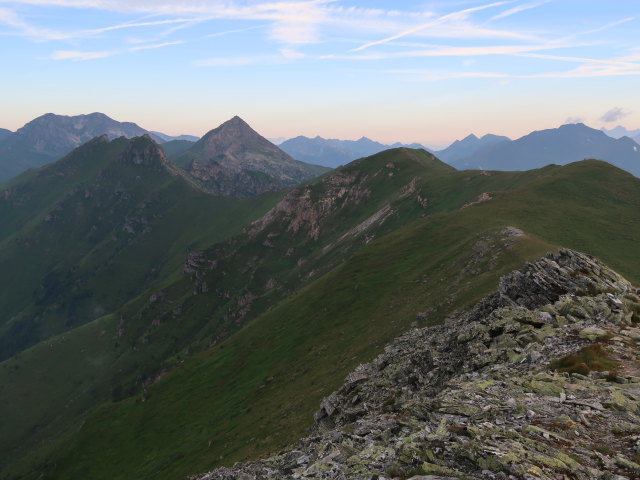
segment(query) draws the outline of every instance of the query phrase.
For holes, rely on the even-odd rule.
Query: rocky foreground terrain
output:
[[[347,377],[342,387],[322,401],[310,434],[289,450],[259,461],[238,464],[192,478],[199,480],[256,479],[468,479],[640,479],[640,362],[638,352],[640,337],[640,291],[594,258],[569,250],[560,250],[502,278],[497,292],[483,299],[471,311],[450,317],[443,325],[409,331],[391,344],[373,362],[361,365]]]

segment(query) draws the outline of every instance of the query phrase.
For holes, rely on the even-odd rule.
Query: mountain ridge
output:
[[[119,122],[100,112],[72,116],[47,113],[30,121],[15,132],[0,133],[0,182],[7,180],[30,168],[37,168],[61,158],[85,142],[106,133],[110,140],[122,136],[129,138],[145,135],[150,135],[157,144],[179,139],[191,140],[198,137],[186,136],[173,137],[157,132],[151,132],[131,122]]]
[[[373,188],[357,180],[359,175],[377,183],[378,193],[358,207],[358,216],[338,204],[338,215],[321,222],[318,240],[308,237],[314,229],[287,230],[290,224],[276,222],[253,237],[238,237],[201,253],[197,252],[184,263],[190,283],[184,284],[186,303],[177,303],[175,286],[153,293],[154,302],[141,298],[137,307],[123,310],[126,343],[136,345],[139,360],[173,335],[177,322],[205,347],[193,346],[200,354],[167,364],[167,376],[152,369],[143,393],[102,408],[86,419],[76,438],[55,455],[50,463],[58,466],[55,472],[47,471],[52,478],[90,478],[108,473],[113,479],[154,476],[161,479],[202,472],[214,467],[280,450],[304,433],[321,399],[340,386],[343,377],[358,364],[373,359],[390,340],[416,323],[421,326],[439,323],[450,312],[468,307],[494,289],[498,277],[560,245],[578,247],[602,258],[637,281],[638,259],[633,241],[637,229],[638,179],[601,161],[586,161],[564,166],[551,166],[531,172],[460,172],[444,166],[441,174],[426,174],[413,185],[412,178],[420,175],[420,163],[410,162],[395,149],[358,162],[334,172],[341,178],[357,173],[348,185]],[[370,230],[365,229],[345,245],[334,241],[384,208],[385,200],[405,191],[412,193],[391,207],[397,212]],[[343,249],[346,257],[327,273],[307,277],[316,267],[311,256],[340,259]],[[199,311],[208,321],[207,327],[193,331],[188,322]],[[322,188],[308,192],[318,201],[335,190]],[[431,157],[424,151],[409,151],[429,165]],[[246,325],[231,335],[219,335],[220,328],[233,332],[239,322]],[[154,431],[154,436],[131,437],[131,432]],[[426,209],[416,201],[418,193],[428,198]],[[485,192],[491,192],[483,202],[473,202]],[[176,427],[190,433],[176,438]],[[170,467],[160,462],[160,458],[172,458]],[[111,459],[99,465],[91,458]],[[307,279],[300,291],[291,288]],[[332,258],[323,248],[331,244]],[[127,430],[120,429],[126,418]],[[241,275],[254,282],[248,285]]]
[[[46,337],[93,320],[129,300],[129,296],[139,293],[181,265],[184,247],[196,245],[203,237],[213,239],[237,228],[239,219],[219,214],[220,210],[250,213],[252,208],[248,202],[213,197],[198,186],[182,171],[168,161],[161,147],[148,135],[127,139],[120,137],[111,141],[105,133],[82,145],[60,160],[33,171],[27,172],[5,184],[0,199],[0,216],[4,227],[0,236],[0,274],[6,286],[0,294],[3,313],[0,319],[0,358],[5,358]],[[127,270],[128,275],[112,287],[106,279]],[[173,228],[178,228],[173,241],[168,233]],[[213,216],[205,223],[206,211]],[[191,239],[185,238],[187,231],[194,235]]]
[[[13,133],[13,132],[7,129],[1,128],[0,129],[0,142],[1,142],[7,137]]]
[[[0,144],[0,181],[7,180],[28,169],[39,167],[61,158],[83,143],[103,134],[107,134],[111,140],[119,136],[132,137],[148,134],[146,130],[131,122],[118,122],[99,112],[95,112],[87,115],[67,116],[47,113],[29,122],[15,132],[5,138]]]
[[[496,478],[500,475],[550,480],[566,473],[590,480],[621,472],[632,474],[639,471],[633,434],[620,432],[620,423],[627,433],[638,430],[640,422],[633,414],[640,409],[637,398],[639,391],[638,362],[631,346],[638,335],[638,289],[601,263],[591,257],[564,248],[499,279],[499,290],[481,300],[470,311],[452,316],[441,326],[410,330],[385,347],[384,353],[352,371],[338,390],[322,400],[311,433],[286,451],[257,462],[241,463],[189,478],[193,480],[229,480],[237,478],[358,478],[375,475],[393,478]],[[598,352],[599,361],[575,367],[571,355],[589,351]],[[616,446],[615,450],[599,448],[604,440]],[[616,371],[601,372],[606,364]],[[566,374],[559,365],[568,365]],[[612,383],[603,386],[604,377]],[[618,341],[607,341],[613,335]]]

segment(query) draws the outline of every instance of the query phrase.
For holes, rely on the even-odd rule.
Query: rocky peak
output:
[[[228,156],[248,150],[252,147],[257,146],[278,152],[283,155],[288,156],[277,147],[260,135],[238,116],[234,116],[233,118],[225,122],[215,129],[209,132],[198,142],[207,154],[214,157],[220,155]]]
[[[145,135],[132,139],[124,150],[120,157],[120,161],[137,165],[141,165],[158,169],[163,168],[169,165],[168,161],[163,150],[149,135]]]
[[[640,291],[596,259],[564,248],[502,278],[498,291],[482,300],[473,310],[449,318],[443,325],[408,331],[383,350],[372,362],[358,366],[346,379],[342,387],[321,401],[310,435],[285,452],[257,462],[241,463],[197,477],[201,480],[306,478],[323,479],[371,478],[456,479],[632,479],[640,476],[640,381],[637,345],[640,340]]]
[[[185,164],[185,169],[202,183],[210,192],[220,195],[249,196],[294,185],[321,173],[316,166],[309,165],[296,161],[278,147],[260,135],[238,116],[236,116],[206,134],[175,162]]]

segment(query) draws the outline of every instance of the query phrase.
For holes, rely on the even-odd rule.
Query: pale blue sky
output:
[[[309,1],[121,0],[0,0],[0,52],[2,100],[0,126],[14,130],[33,118],[47,112],[71,115],[100,111],[120,121],[132,121],[148,129],[173,134],[187,133],[200,135],[237,113],[264,135],[290,137],[298,135],[350,138],[365,136],[384,142],[399,141],[441,145],[471,133],[494,133],[517,137],[536,129],[556,127],[569,120],[580,120],[594,127],[622,125],[640,129],[640,1],[636,0],[388,1],[320,0]]]

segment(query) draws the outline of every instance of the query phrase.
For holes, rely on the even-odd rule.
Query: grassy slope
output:
[[[122,396],[120,376],[139,377],[157,368],[160,356],[183,346],[186,333],[169,345],[160,345],[141,359],[132,354],[132,346],[120,339],[121,321],[119,315],[108,315],[85,326],[78,325],[101,314],[95,309],[84,315],[82,309],[95,304],[107,312],[121,306],[132,297],[148,289],[154,290],[180,277],[186,250],[221,240],[236,232],[247,222],[261,215],[276,202],[280,194],[274,193],[246,200],[216,198],[202,192],[169,170],[119,163],[118,158],[133,140],[118,139],[107,144],[98,142],[84,146],[57,163],[26,173],[2,186],[2,191],[9,192],[0,204],[3,227],[0,233],[0,275],[3,287],[0,292],[3,320],[4,348],[21,350],[38,336],[46,340],[0,364],[0,404],[3,410],[0,425],[0,467],[19,457],[26,451],[43,445],[78,421],[87,410],[105,401]],[[149,231],[131,234],[122,230],[127,216],[142,215],[149,219]],[[49,282],[50,289],[44,296],[41,286],[53,271],[59,276]],[[43,221],[51,212],[57,216],[55,222]],[[114,190],[128,191],[124,201]],[[23,331],[34,337],[18,338]],[[74,324],[70,311],[79,317]]]
[[[0,383],[7,387],[0,393],[3,404],[21,409],[13,421],[0,425],[1,451],[8,457],[18,458],[39,443],[46,449],[51,438],[67,428],[92,406],[110,397],[119,399],[132,393],[132,388],[159,373],[168,359],[170,364],[187,354],[191,347],[206,348],[211,338],[224,337],[238,329],[241,323],[220,322],[234,302],[222,302],[213,292],[216,285],[229,291],[240,290],[253,280],[264,285],[264,279],[250,272],[246,276],[222,275],[219,286],[214,278],[210,280],[212,294],[194,297],[192,281],[187,277],[178,278],[177,283],[165,282],[163,292],[166,297],[156,302],[149,302],[150,292],[139,296],[117,314],[95,322],[95,327],[67,332],[62,342],[55,341],[56,348],[51,349],[47,341],[20,355],[19,359],[6,362],[0,370]],[[393,159],[404,174],[394,176],[391,182],[380,178],[366,185],[375,191],[377,199],[355,208],[344,208],[329,223],[324,240],[330,241],[343,231],[360,222],[385,203],[418,172],[424,173],[429,166],[433,181],[454,170],[425,155],[416,161],[396,151],[371,160],[368,169],[376,169]],[[241,237],[248,243],[240,249],[233,247],[228,271],[240,270],[241,263],[249,261],[257,254],[263,255],[267,249],[261,246],[263,239]],[[296,259],[283,263],[283,252],[269,250],[264,275],[276,275],[296,266]],[[301,244],[310,243],[301,252],[316,251],[323,245],[301,234],[292,240]],[[33,370],[35,364],[39,366],[35,371],[48,381],[27,383],[24,374]],[[270,292],[254,310],[259,311],[280,297]],[[290,287],[301,284],[298,275],[290,274]],[[58,359],[75,358],[83,360],[72,366]],[[49,395],[51,400],[45,405],[32,400]],[[92,329],[101,333],[88,340],[86,332]],[[182,313],[176,316],[174,307],[182,304]],[[423,212],[419,209],[413,209],[414,218]],[[401,219],[394,219],[395,223],[406,220],[406,211]],[[66,398],[75,398],[71,405],[67,405]],[[63,408],[64,415],[59,416],[54,413]],[[13,407],[4,409],[12,416]],[[29,401],[20,403],[21,397],[26,397]],[[88,349],[83,348],[86,343],[93,345]],[[21,374],[8,374],[19,370]],[[46,422],[55,417],[51,425]]]
[[[493,194],[494,199],[475,206],[418,220],[368,245],[347,262],[284,301],[224,343],[187,361],[150,388],[143,403],[139,397],[104,406],[89,418],[76,436],[54,455],[45,470],[48,478],[172,478],[276,450],[297,438],[311,423],[312,414],[322,397],[335,388],[356,364],[370,359],[392,338],[408,328],[418,311],[429,311],[429,322],[438,322],[452,309],[465,307],[495,288],[497,277],[559,244],[597,255],[634,282],[640,280],[638,241],[640,237],[640,190],[638,180],[601,162],[594,161],[504,177],[517,189]],[[506,225],[520,227],[530,235],[509,246],[500,233]],[[483,181],[472,172],[458,172],[463,181]],[[501,174],[495,174],[487,181],[497,183]]]
[[[156,168],[117,161],[130,141],[122,138],[109,143],[91,142],[57,163],[26,174],[2,187],[7,196],[0,202],[0,217],[3,227],[0,237],[0,280],[4,286],[0,292],[0,358],[5,358],[38,341],[68,330],[116,309],[132,297],[164,281],[180,268],[186,250],[229,237],[248,221],[264,212],[278,198],[275,194],[242,201],[210,196],[193,187],[180,176],[165,168]]]

